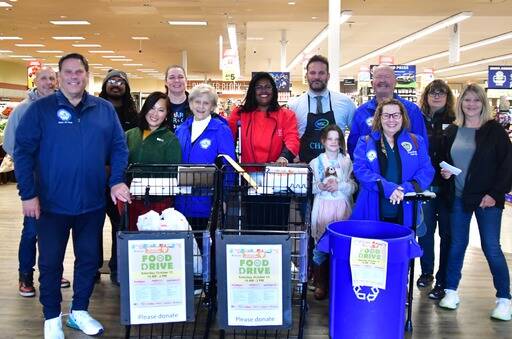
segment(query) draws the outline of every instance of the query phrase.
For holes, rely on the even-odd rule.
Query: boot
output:
[[[323,300],[327,297],[328,293],[329,281],[329,260],[325,260],[322,264],[318,265],[315,264],[313,267],[315,286],[314,296],[316,300]]]

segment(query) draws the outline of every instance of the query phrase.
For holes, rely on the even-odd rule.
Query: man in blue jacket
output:
[[[372,85],[375,95],[373,99],[361,105],[356,109],[352,123],[349,136],[347,142],[347,146],[350,157],[354,160],[354,151],[359,138],[370,134],[375,111],[379,103],[385,99],[395,98],[401,102],[406,108],[410,121],[410,132],[420,136],[427,142],[428,137],[426,128],[421,111],[417,105],[393,93],[396,85],[396,77],[392,67],[385,65],[379,65],[373,69],[373,74]]]
[[[123,181],[123,174],[127,164],[128,152],[122,128],[112,105],[105,100],[89,95],[85,90],[89,77],[87,60],[80,54],[70,53],[59,60],[59,73],[60,91],[34,102],[28,109],[17,129],[14,153],[15,169],[24,216],[38,218],[37,233],[39,250],[40,298],[45,318],[44,338],[64,338],[61,320],[61,300],[60,281],[63,269],[62,265],[70,230],[73,230],[73,244],[75,253],[73,299],[67,325],[91,336],[103,333],[103,326],[86,312],[93,289],[99,253],[99,238],[104,222],[105,197],[104,190],[107,180],[105,165],[110,162],[111,172],[109,180],[112,201],[130,202],[129,190]]]

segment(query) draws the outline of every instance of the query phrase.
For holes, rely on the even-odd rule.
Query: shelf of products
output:
[[[418,102],[418,98],[417,93],[415,88],[395,88],[394,92],[397,94],[401,97],[412,102]],[[370,100],[374,98],[374,92],[372,87],[366,87],[366,93],[361,93],[361,95],[366,96],[367,96],[369,101]],[[363,92],[365,88],[361,88]]]

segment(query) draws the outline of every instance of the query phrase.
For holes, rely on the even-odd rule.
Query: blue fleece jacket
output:
[[[375,98],[361,105],[356,109],[352,123],[349,136],[347,140],[347,147],[350,157],[354,160],[354,151],[358,141],[361,136],[365,136],[371,133],[371,128],[374,114],[378,105],[377,101]],[[425,141],[426,146],[428,147],[428,136],[424,120],[420,108],[415,104],[407,100],[406,100],[395,94],[394,98],[400,101],[406,108],[410,122],[410,132],[422,137]]]
[[[194,142],[191,142],[191,133],[193,117],[190,117],[177,128],[176,132],[182,151],[182,164],[214,164],[216,159],[219,154],[227,154],[236,160],[234,142],[232,134],[224,119],[220,119],[212,116],[212,118],[203,132]],[[180,196],[175,199],[176,209],[188,217],[209,217],[211,208],[211,197],[207,196],[198,196],[192,197]],[[204,192],[198,195],[208,194]]]
[[[123,131],[112,104],[105,100],[85,93],[80,103],[75,108],[62,93],[59,91],[33,103],[21,120],[16,132],[16,142],[14,151],[15,165],[15,172],[18,182],[19,193],[23,201],[39,196],[42,211],[70,215],[78,215],[105,207],[105,188],[107,184],[106,165],[110,163],[111,169],[109,186],[124,182],[124,171],[127,165],[128,151]]]
[[[395,140],[401,165],[400,172],[400,184],[387,181],[382,175],[377,150],[380,145],[381,132],[372,132],[368,137],[364,136],[360,138],[355,149],[353,166],[354,174],[360,185],[360,190],[351,216],[351,220],[380,220],[379,197],[389,198],[392,192],[399,186],[403,187],[404,193],[413,192],[420,192],[428,188],[434,176],[434,170],[431,164],[427,147],[422,137],[417,135],[414,141],[409,132],[402,130]],[[402,202],[404,226],[412,227],[412,202]]]

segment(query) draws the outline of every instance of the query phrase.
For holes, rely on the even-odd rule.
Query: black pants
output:
[[[110,220],[112,226],[111,231],[112,246],[111,247],[111,257],[108,264],[111,272],[117,272],[117,232],[119,231],[121,219],[117,207],[113,202],[110,196],[110,189],[107,189],[106,196],[106,207],[105,211]],[[100,246],[98,268],[102,268],[104,259],[103,250],[103,233],[102,231],[100,241]]]

